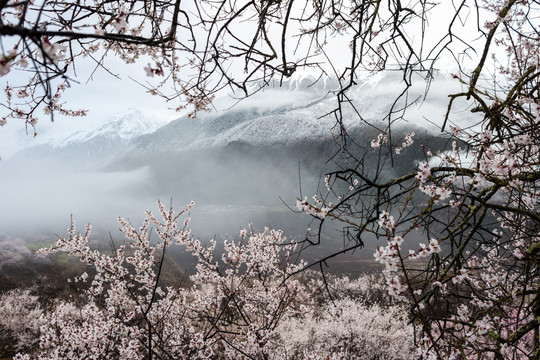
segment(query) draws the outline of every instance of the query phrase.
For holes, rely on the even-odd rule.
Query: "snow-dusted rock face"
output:
[[[110,118],[101,125],[95,128],[81,130],[74,133],[65,138],[53,142],[52,145],[56,148],[60,148],[79,143],[87,142],[100,137],[124,143],[126,143],[142,135],[154,132],[167,123],[159,119],[151,119],[143,114],[138,109],[130,109],[128,113],[122,116]]]
[[[206,150],[223,148],[230,144],[239,142],[255,146],[261,145],[265,146],[277,144],[293,144],[302,141],[319,140],[329,136],[334,120],[329,117],[319,119],[314,115],[316,110],[322,104],[315,104],[305,107],[259,113],[253,109],[248,109],[240,111],[231,111],[220,116],[192,119],[185,117],[172,122],[155,132],[132,141],[131,150],[137,152],[174,152]]]
[[[240,143],[252,146],[294,145],[300,143],[323,141],[332,137],[332,133],[336,131],[336,119],[333,112],[337,107],[336,93],[339,88],[338,84],[329,80],[318,80],[308,77],[296,77],[280,84],[276,83],[231,107],[232,100],[220,99],[216,100],[216,107],[228,110],[202,115],[194,119],[183,117],[169,123],[155,132],[137,138],[130,144],[129,153],[134,154],[216,150]],[[342,119],[350,134],[357,132],[367,136],[384,130],[390,121],[397,132],[406,132],[412,128],[424,130],[432,134],[438,134],[446,107],[448,87],[455,85],[452,81],[442,77],[437,78],[431,86],[431,97],[425,97],[425,83],[417,82],[409,91],[409,95],[394,103],[395,99],[405,86],[396,75],[391,73],[372,77],[359,82],[359,85],[348,92],[350,104],[342,104]],[[402,109],[408,106],[406,116],[401,119]],[[394,105],[392,118],[386,116]],[[362,121],[357,115],[362,114]],[[471,117],[464,114],[463,118]],[[438,91],[441,87],[445,91]]]
[[[58,166],[69,167],[74,170],[93,171],[100,168],[108,163],[120,153],[124,151],[131,141],[143,135],[151,133],[163,126],[167,122],[160,119],[152,119],[146,116],[136,109],[131,109],[123,116],[112,117],[93,127],[84,128],[62,137],[53,138],[48,142],[41,141],[41,144],[25,148],[6,161],[8,167],[18,167],[29,163],[33,166],[48,167],[54,168]]]

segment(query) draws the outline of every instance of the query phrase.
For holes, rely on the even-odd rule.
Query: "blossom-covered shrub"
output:
[[[0,351],[13,354],[17,351],[27,351],[33,349],[39,341],[40,327],[44,322],[42,317],[43,310],[38,300],[38,296],[32,293],[32,289],[14,289],[5,293],[0,296],[0,343],[2,347]]]
[[[389,360],[393,359],[399,360],[415,359],[414,330],[408,319],[406,309],[400,306],[375,304],[367,305],[361,301],[345,298],[324,304],[319,311],[311,313],[304,317],[296,318],[290,318],[280,324],[278,330],[283,342],[283,348],[277,350],[284,359],[364,359],[369,360],[382,359]]]
[[[37,357],[43,358],[96,359],[197,358],[269,358],[269,348],[274,348],[281,341],[276,329],[281,321],[307,313],[310,300],[305,286],[291,276],[303,268],[303,263],[294,264],[290,257],[296,246],[294,242],[288,244],[280,231],[266,229],[260,233],[242,230],[238,241],[225,241],[225,250],[220,259],[214,259],[214,240],[205,246],[188,231],[189,217],[184,218],[179,226],[177,222],[179,216],[189,213],[193,202],[178,215],[158,202],[160,220],[148,211],[142,225],[138,230],[123,219],[118,219],[126,240],[111,256],[92,249],[87,245],[92,227],[87,226],[84,234],[77,233],[73,222],[68,237],[59,239],[54,247],[43,252],[64,251],[71,256],[75,256],[95,269],[94,277],[84,273],[74,280],[89,283],[89,288],[76,302],[61,301],[50,311],[43,314]],[[162,287],[158,285],[167,249],[173,245],[183,246],[197,258],[196,274],[191,277],[191,287]],[[160,240],[156,243],[150,243],[150,233],[155,233]],[[30,359],[31,354],[19,356]]]
[[[329,276],[325,278],[312,271],[302,272],[304,265],[302,261],[294,263],[296,243],[286,241],[281,231],[266,229],[259,233],[249,230],[241,230],[238,240],[225,241],[223,253],[217,259],[214,254],[216,243],[212,240],[206,245],[192,236],[188,227],[191,204],[178,214],[158,203],[160,219],[148,211],[140,229],[119,218],[126,241],[109,255],[89,248],[90,225],[83,234],[76,232],[74,222],[68,231],[69,237],[59,239],[53,248],[40,250],[44,252],[63,251],[94,268],[75,278],[76,283],[85,283],[87,289],[71,300],[59,299],[51,309],[42,311],[35,296],[31,296],[27,290],[5,293],[1,299],[3,317],[0,323],[22,345],[17,348],[27,353],[17,355],[16,359],[166,359],[175,358],[212,359],[409,359],[413,353],[412,330],[406,311],[387,294],[386,286],[378,275],[366,275],[352,280],[346,277]],[[165,271],[165,256],[170,246],[183,246],[197,258],[196,273],[192,275],[188,286],[160,286],[160,277]],[[157,234],[158,241],[150,242],[150,233]]]
[[[300,274],[299,279],[308,286],[310,296],[314,303],[315,308],[323,312],[329,300],[350,299],[366,305],[372,305],[376,304],[383,305],[400,305],[393,297],[388,294],[388,287],[382,274],[378,273],[367,273],[354,277],[350,277],[346,275],[330,274],[323,274],[317,271],[307,269]]]

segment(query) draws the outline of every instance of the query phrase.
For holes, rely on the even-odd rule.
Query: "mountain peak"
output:
[[[102,137],[120,141],[126,143],[139,136],[151,133],[166,124],[168,122],[161,119],[151,118],[143,114],[140,110],[133,108],[129,108],[126,114],[119,116],[114,116],[91,128],[78,131],[58,141],[54,145],[55,148],[64,147],[76,143],[80,143],[88,141],[98,137]]]

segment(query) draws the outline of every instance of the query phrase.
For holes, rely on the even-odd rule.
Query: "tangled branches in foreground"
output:
[[[71,87],[92,78],[96,71],[118,77],[112,59],[139,66],[141,77],[136,79],[151,94],[161,96],[179,110],[189,107],[191,115],[210,108],[215,95],[226,89],[239,98],[251,95],[275,80],[281,81],[301,70],[308,70],[316,79],[331,78],[340,84],[331,92],[337,96],[336,109],[329,114],[335,117],[344,141],[347,132],[344,126],[346,108],[355,102],[348,93],[370,73],[392,71],[402,73],[402,83],[394,84],[400,94],[385,117],[389,125],[404,116],[405,109],[415,101],[407,96],[415,74],[421,74],[429,86],[442,58],[457,66],[456,75],[470,77],[468,86],[472,91],[481,81],[486,61],[493,46],[509,46],[522,58],[536,49],[533,38],[520,30],[526,27],[536,28],[538,1],[454,0],[442,2],[387,0],[362,1],[358,0],[261,1],[245,0],[220,1],[208,0],[164,0],[156,1],[122,0],[116,1],[8,0],[0,2],[0,78],[5,81],[0,126],[16,118],[32,128],[43,115],[84,116],[87,110],[70,108],[62,99],[62,94]],[[525,36],[507,42],[499,37],[501,30]],[[479,60],[472,74],[463,65],[465,59]],[[360,121],[366,121],[359,109],[354,110]],[[88,75],[82,70],[95,69]],[[513,21],[516,14],[521,18]]]
[[[392,296],[408,304],[415,326],[423,359],[540,359],[540,219],[538,201],[540,194],[540,71],[538,18],[536,1],[495,1],[486,3],[495,20],[486,24],[485,46],[475,68],[452,76],[461,83],[463,91],[451,94],[441,130],[448,130],[449,145],[440,149],[429,149],[422,144],[416,149],[423,154],[415,171],[389,176],[387,169],[415,145],[413,132],[400,139],[392,138],[390,126],[373,140],[367,152],[379,160],[375,167],[370,167],[365,160],[370,155],[355,153],[349,145],[343,147],[348,159],[339,170],[329,173],[325,180],[328,191],[315,196],[315,203],[299,200],[298,207],[320,221],[320,230],[331,220],[343,222],[350,250],[363,246],[364,239],[377,238],[380,244],[374,255],[376,260],[385,265],[384,273]],[[481,115],[477,122],[464,123],[452,112],[457,100],[468,104],[472,112]],[[505,55],[492,51],[494,71],[486,75],[487,60],[494,46]],[[308,241],[321,241],[320,233]]]
[[[494,86],[478,82],[478,73],[484,66],[480,63],[467,80],[458,78],[467,88],[461,93],[451,94],[445,121],[451,131],[450,146],[438,150],[423,148],[424,161],[419,163],[416,171],[391,177],[383,171],[384,166],[414,147],[414,132],[397,141],[382,133],[372,141],[370,152],[378,157],[380,166],[376,169],[366,167],[363,159],[349,151],[349,166],[326,175],[327,192],[315,198],[316,204],[300,201],[297,207],[319,219],[321,228],[329,219],[344,222],[351,249],[361,246],[364,238],[371,236],[382,241],[375,254],[375,259],[385,265],[386,281],[394,297],[408,303],[419,335],[423,359],[540,359],[540,220],[538,202],[540,195],[540,124],[539,59],[537,49],[540,44],[540,35],[527,20],[527,16],[515,1],[508,1],[496,21],[506,26],[498,41],[507,45],[508,64],[497,69],[506,79]],[[455,99],[472,101],[472,111],[484,116],[478,123],[461,125],[449,115]]]

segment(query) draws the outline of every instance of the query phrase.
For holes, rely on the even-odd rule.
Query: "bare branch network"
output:
[[[224,87],[247,96],[276,78],[288,77],[298,70],[309,68],[320,76],[340,79],[336,117],[340,122],[341,104],[347,102],[347,90],[356,84],[362,72],[390,70],[403,72],[404,92],[411,83],[413,73],[422,73],[428,80],[436,69],[436,61],[443,56],[455,57],[458,64],[463,59],[477,57],[477,47],[468,44],[471,29],[486,39],[482,59],[471,79],[471,90],[478,80],[498,24],[487,33],[483,26],[478,28],[480,5],[472,1],[464,1],[443,7],[423,1],[416,1],[404,6],[401,1],[237,1],[121,1],[106,2],[18,1],[3,1],[1,5],[0,33],[2,40],[1,74],[5,75],[13,69],[28,74],[31,78],[6,89],[7,99],[1,104],[11,112],[3,119],[22,118],[32,126],[42,114],[38,107],[48,113],[60,112],[66,115],[83,115],[85,111],[71,111],[64,108],[59,98],[65,87],[77,80],[77,64],[85,58],[91,58],[97,68],[107,68],[107,56],[118,57],[129,64],[143,58],[150,62],[145,69],[149,76],[163,76],[162,80],[148,87],[149,91],[176,103],[179,109],[192,104],[194,113],[208,108],[214,95]],[[443,10],[444,26],[430,16],[440,16]],[[494,4],[489,11],[507,11]]]

